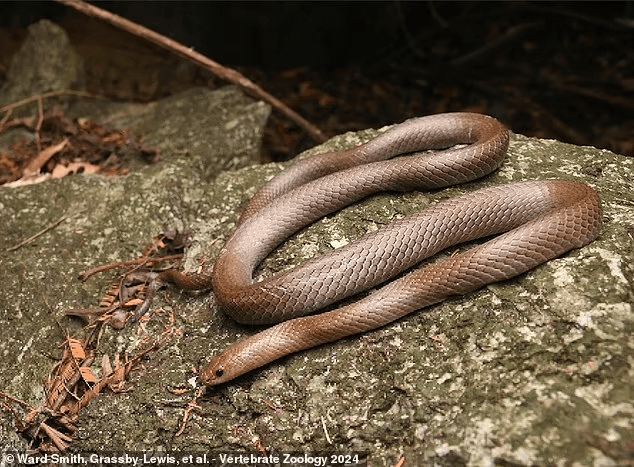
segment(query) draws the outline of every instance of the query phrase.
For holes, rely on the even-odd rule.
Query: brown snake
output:
[[[238,322],[253,324],[281,323],[239,342],[213,359],[201,374],[201,382],[209,386],[223,383],[283,356],[381,326],[451,296],[470,292],[487,284],[512,278],[564,253],[587,244],[598,236],[602,220],[599,195],[587,185],[570,181],[524,182],[489,188],[441,202],[419,214],[396,221],[322,257],[315,258],[291,270],[255,283],[251,275],[260,262],[289,236],[318,219],[375,192],[434,189],[467,182],[493,172],[500,165],[508,146],[508,131],[495,119],[478,114],[453,113],[412,119],[394,127],[368,143],[351,150],[320,155],[299,162],[267,183],[247,205],[235,233],[227,242],[213,266],[213,272],[187,276],[173,270],[160,274],[157,282],[173,282],[186,289],[212,289],[220,306]],[[306,316],[328,305],[382,283],[449,246],[495,234],[499,236],[461,254],[427,266],[403,276],[357,302],[321,314]],[[425,149],[444,148],[465,143],[466,147],[419,156],[390,160],[395,156]]]

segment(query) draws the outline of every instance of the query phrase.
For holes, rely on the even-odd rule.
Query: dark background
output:
[[[634,4],[628,2],[149,2],[98,2],[98,6],[153,29],[199,51],[223,65],[235,68],[296,110],[328,135],[398,122],[412,116],[451,111],[469,110],[495,115],[518,133],[610,149],[626,155],[634,155]],[[26,36],[28,25],[47,17],[65,28],[77,50],[85,59],[89,89],[114,99],[146,101],[156,99],[194,85],[221,86],[223,82],[159,48],[53,2],[1,2],[0,7],[0,86],[12,57]],[[275,113],[266,132],[266,158],[288,157],[313,143],[301,130]]]

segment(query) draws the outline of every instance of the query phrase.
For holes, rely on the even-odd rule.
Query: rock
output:
[[[484,179],[433,193],[383,194],[357,204],[300,232],[262,264],[262,275],[293,266],[394,219],[419,211],[441,199],[488,186],[525,180],[572,179],[594,186],[602,196],[605,224],[598,240],[519,277],[420,311],[379,330],[290,356],[225,386],[208,390],[181,436],[175,436],[193,392],[175,395],[170,389],[187,388],[196,368],[241,338],[258,330],[235,324],[214,306],[212,296],[167,289],[158,295],[145,331],[129,325],[124,331],[105,330],[99,350],[111,355],[137,352],[142,338],[158,338],[169,329],[174,335],[170,343],[148,357],[126,384],[134,390],[125,394],[104,393],[82,412],[73,451],[123,450],[256,451],[259,442],[269,452],[300,451],[360,451],[369,453],[372,466],[394,465],[402,454],[412,464],[612,465],[631,458],[634,368],[632,240],[626,232],[634,223],[633,160],[602,150],[513,135],[508,156],[500,170]],[[81,337],[82,323],[63,317],[64,309],[95,306],[111,277],[97,277],[82,285],[75,279],[80,272],[109,262],[133,259],[164,226],[174,226],[194,234],[186,265],[189,270],[211,262],[234,228],[241,207],[265,181],[284,168],[282,164],[271,164],[218,173],[205,150],[219,148],[226,161],[255,150],[261,133],[244,122],[263,123],[264,107],[245,98],[242,113],[229,109],[215,111],[218,120],[199,126],[200,108],[163,132],[159,119],[138,114],[137,119],[155,123],[154,143],[163,146],[162,163],[118,179],[83,175],[0,192],[0,208],[5,217],[0,229],[4,245],[0,252],[0,351],[5,360],[0,389],[36,407],[43,400],[42,383],[54,364],[46,355],[58,355],[65,332]],[[370,130],[335,138],[309,153],[348,148],[379,134]],[[68,219],[31,244],[11,253],[5,250],[64,215]],[[6,417],[0,424],[0,435],[15,447],[21,444]],[[217,135],[216,148],[200,147],[200,131]],[[222,135],[244,135],[243,148],[223,143]]]
[[[14,55],[7,73],[7,80],[0,90],[0,106],[13,103],[25,98],[31,97],[52,91],[69,90],[79,90],[84,88],[84,77],[83,60],[71,46],[65,31],[57,25],[47,20],[42,20],[28,27],[29,34],[19,51]]]

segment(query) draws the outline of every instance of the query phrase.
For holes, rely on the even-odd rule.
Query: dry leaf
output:
[[[79,370],[84,381],[90,385],[96,384],[98,380],[97,379],[91,369],[87,367],[80,367]]]
[[[96,165],[84,162],[72,162],[65,166],[60,164],[59,164],[54,167],[51,176],[53,179],[57,179],[65,177],[65,176],[77,173],[97,173],[100,171],[100,167]]]
[[[35,159],[31,160],[25,168],[23,172],[23,178],[28,178],[32,176],[37,175],[42,167],[56,154],[66,147],[68,143],[68,139],[66,138],[56,145],[47,148],[41,151]]]
[[[76,339],[69,338],[68,343],[72,356],[76,359],[84,360],[86,357],[83,346],[82,342]]]

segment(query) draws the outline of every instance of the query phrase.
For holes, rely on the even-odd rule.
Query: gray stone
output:
[[[442,199],[484,187],[523,180],[574,179],[595,187],[602,195],[605,224],[598,240],[519,277],[420,311],[379,330],[290,356],[218,389],[208,389],[181,435],[177,436],[185,409],[195,393],[175,394],[170,389],[191,388],[192,368],[200,368],[210,357],[258,329],[240,326],[222,314],[209,294],[192,294],[169,288],[159,293],[152,309],[154,316],[143,329],[131,325],[122,331],[105,329],[100,352],[136,354],[144,337],[158,338],[170,326],[181,333],[153,354],[128,378],[129,394],[104,393],[83,411],[73,450],[126,450],[253,451],[261,444],[269,451],[368,451],[372,466],[394,465],[402,454],[410,465],[616,465],[631,458],[634,433],[634,351],[632,295],[634,245],[626,230],[634,224],[633,160],[602,150],[513,135],[509,154],[500,170],[482,180],[432,193],[383,194],[354,205],[301,231],[264,262],[259,272],[264,275],[293,266],[390,221],[418,211]],[[198,269],[203,261],[209,264],[233,230],[242,204],[285,165],[254,166],[218,174],[207,150],[220,152],[227,161],[255,151],[261,133],[250,124],[263,122],[264,106],[250,101],[240,111],[199,126],[200,108],[163,129],[157,116],[138,115],[139,128],[155,125],[148,139],[164,148],[162,163],[121,178],[81,175],[26,187],[0,190],[0,208],[5,220],[0,226],[0,334],[0,352],[4,360],[0,389],[35,406],[42,402],[42,385],[66,332],[81,336],[82,323],[64,317],[65,309],[95,306],[112,276],[107,274],[83,284],[75,279],[80,272],[109,262],[133,259],[166,224],[195,234],[185,268]],[[309,153],[350,147],[375,137],[376,130],[339,136]],[[26,247],[10,253],[5,250],[59,218],[63,213],[68,219]],[[11,419],[0,422],[0,436],[14,446],[22,443],[13,433]],[[245,136],[244,148],[224,144],[221,136]],[[215,146],[196,147],[207,131],[219,136]]]
[[[52,91],[83,89],[85,78],[83,64],[83,60],[71,46],[68,37],[62,28],[48,20],[42,20],[28,27],[29,34],[24,43],[12,59],[7,75],[7,80],[0,90],[0,106],[14,103],[19,100]]]

